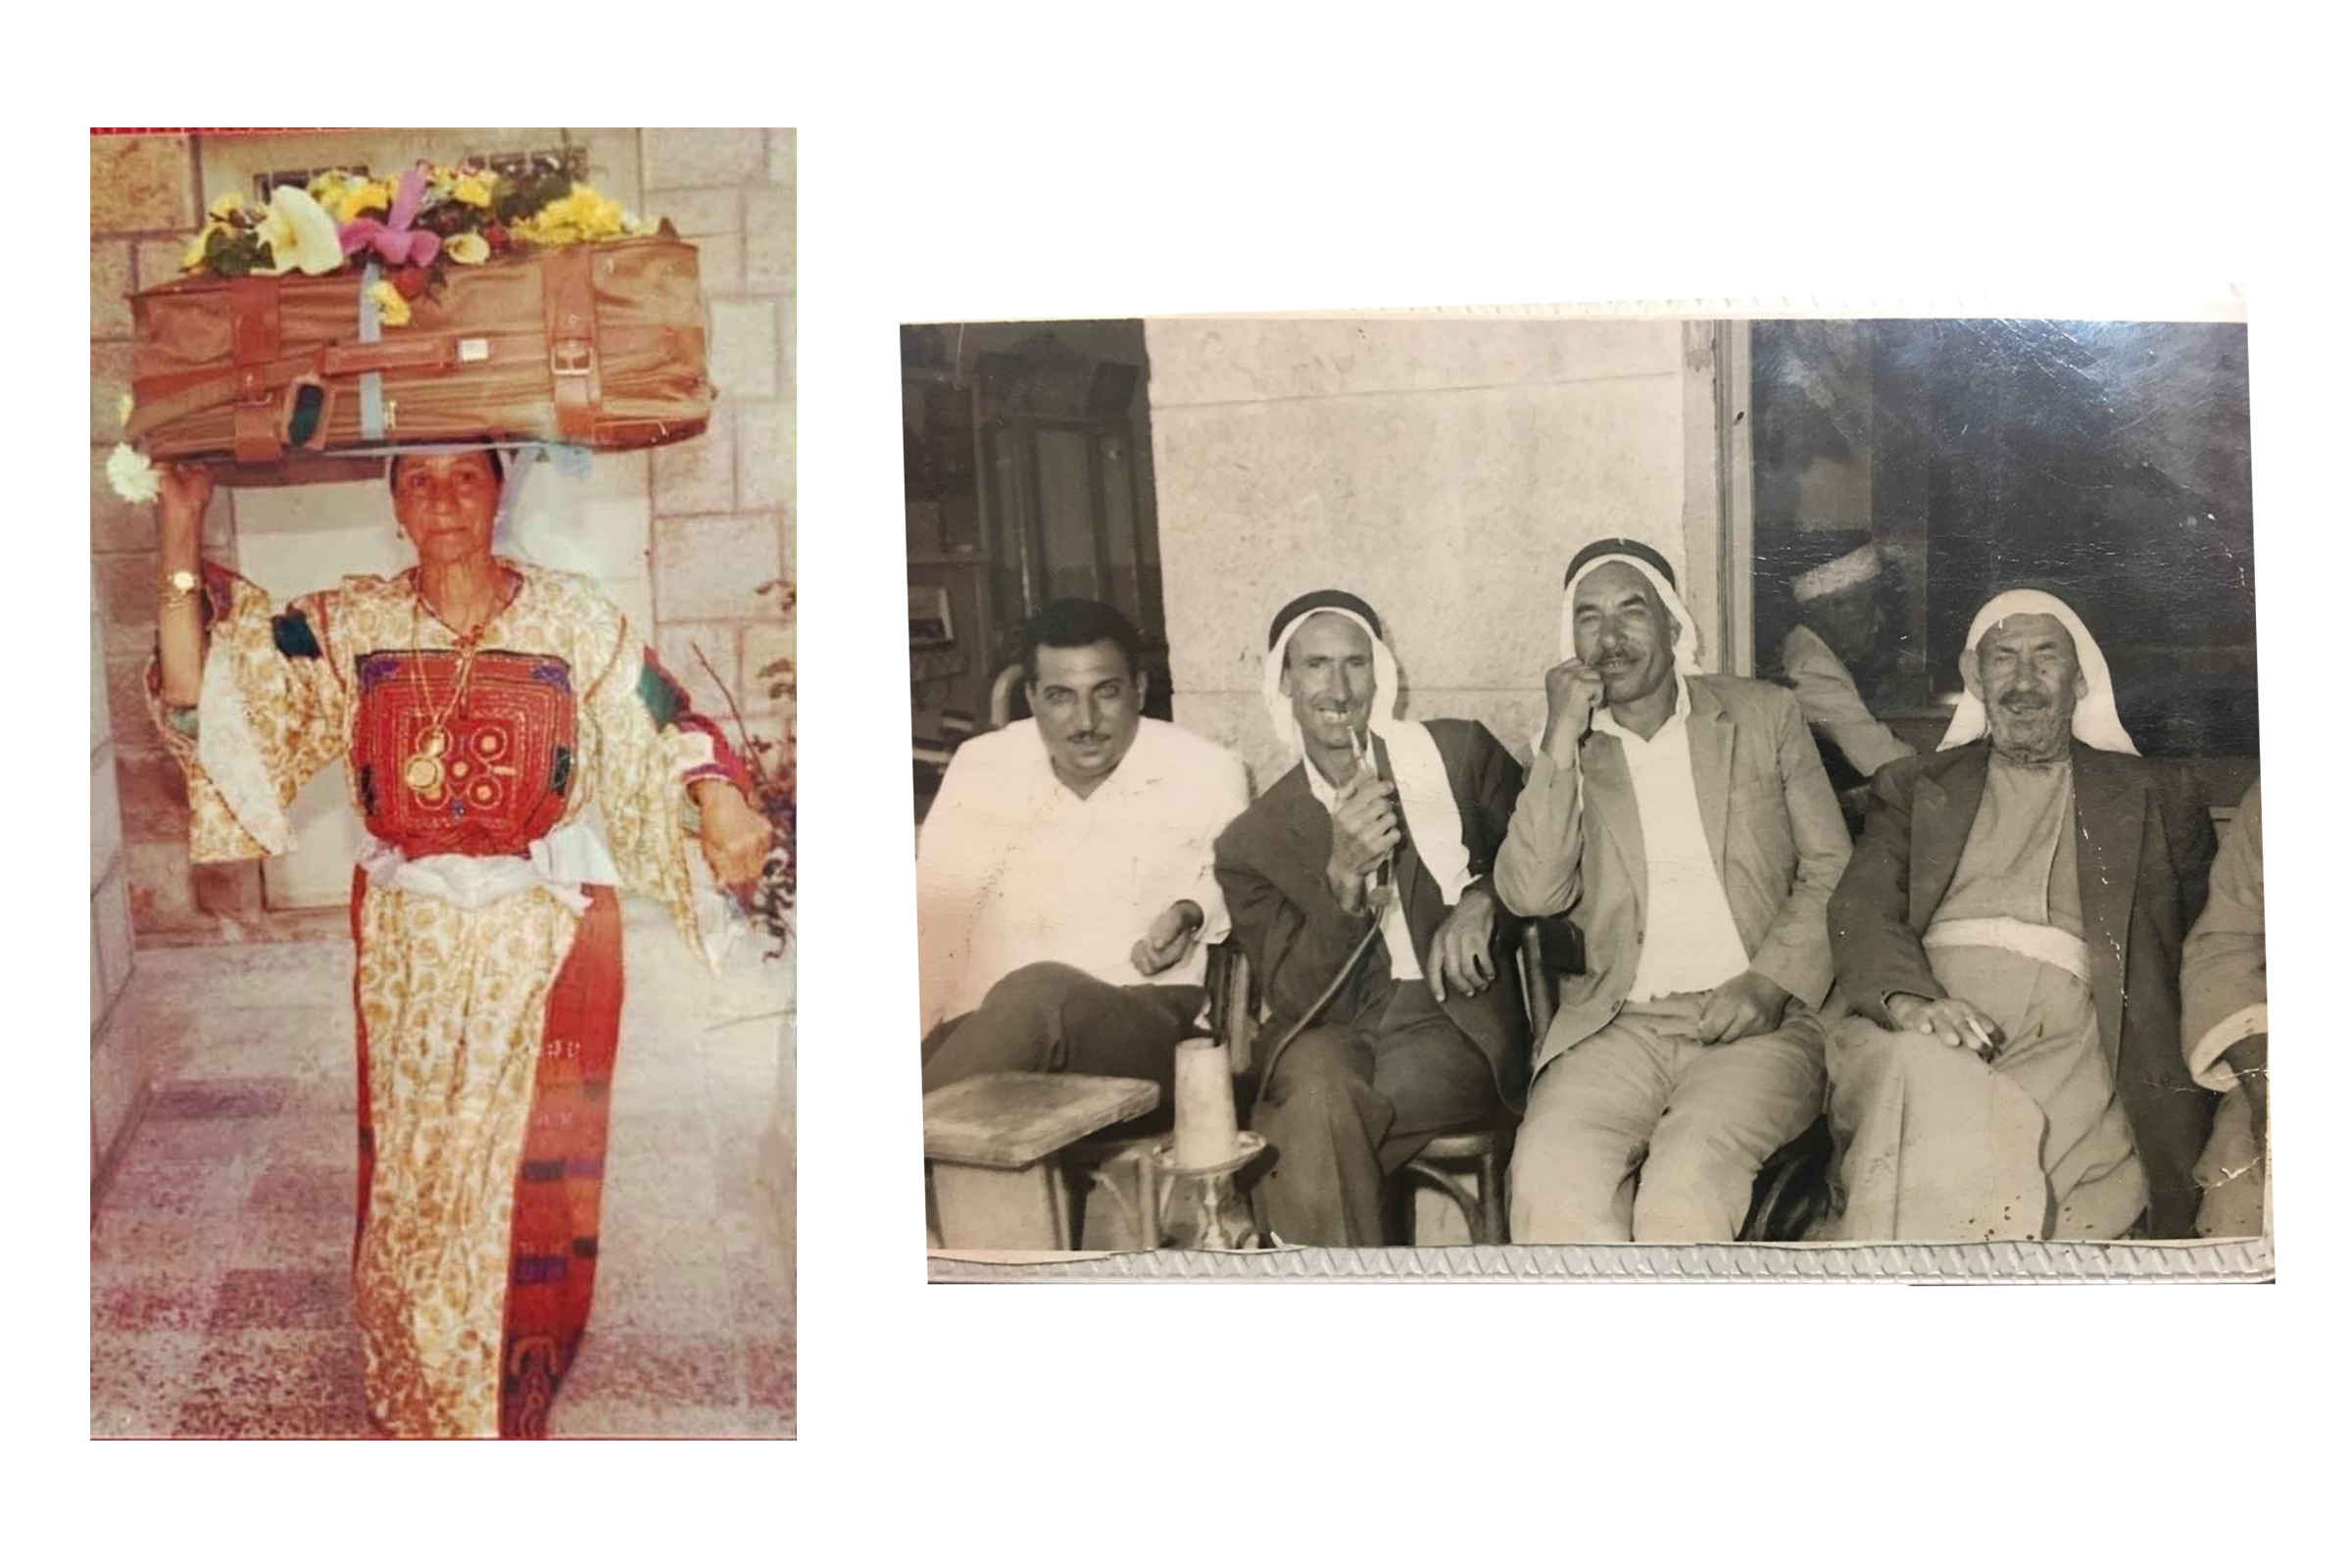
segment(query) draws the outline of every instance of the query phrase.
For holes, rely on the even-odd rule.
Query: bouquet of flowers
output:
[[[329,172],[313,176],[306,188],[278,185],[264,208],[233,192],[214,200],[204,228],[190,240],[181,258],[181,271],[222,277],[280,274],[295,270],[314,276],[375,263],[385,273],[370,291],[388,327],[408,323],[411,301],[436,293],[450,266],[474,266],[522,246],[552,247],[653,234],[659,230],[585,184],[575,181],[558,159],[542,157],[520,171],[503,173],[473,165],[437,166],[419,162],[392,180]]]

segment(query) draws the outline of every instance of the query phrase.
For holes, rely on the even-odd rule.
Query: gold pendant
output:
[[[437,757],[421,750],[408,759],[403,769],[403,780],[411,792],[421,797],[430,797],[440,794],[443,775],[443,765]]]

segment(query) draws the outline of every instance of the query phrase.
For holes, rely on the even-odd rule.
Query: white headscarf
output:
[[[1375,686],[1369,728],[1385,742],[1406,826],[1417,854],[1449,906],[1457,903],[1471,880],[1460,813],[1440,753],[1426,725],[1395,714],[1401,696],[1396,663],[1386,642],[1363,616],[1348,609],[1325,605],[1307,609],[1284,625],[1265,658],[1262,692],[1266,710],[1283,751],[1309,768],[1290,698],[1281,691],[1286,649],[1297,629],[1314,614],[1336,614],[1360,627],[1371,641]]]
[[[2071,608],[2054,596],[2037,590],[2011,590],[1995,596],[1978,612],[1969,629],[1960,662],[1965,675],[1971,669],[1984,635],[2008,617],[2021,614],[2048,614],[2061,622],[2072,637],[2080,668],[2088,689],[2073,710],[2072,730],[2074,737],[2094,748],[2137,756],[2137,749],[2120,721],[2109,668],[2095,641]],[[1985,735],[1988,721],[1984,702],[1965,687],[1953,718],[1937,749],[1950,750]]]
[[[1651,586],[1679,627],[1674,648],[1675,670],[1686,678],[1703,673],[1701,632],[1672,583],[1649,562],[1629,553],[1598,554],[1579,567],[1566,584],[1561,599],[1558,645],[1560,660],[1575,659],[1574,600],[1577,586],[1599,567],[1616,562],[1634,566]]]
[[[1629,553],[1607,553],[1596,555],[1575,570],[1564,587],[1560,604],[1557,655],[1562,662],[1576,658],[1574,615],[1575,590],[1592,571],[1605,564],[1620,563],[1633,566],[1649,583],[1678,627],[1674,647],[1674,670],[1684,679],[1703,673],[1701,659],[1701,632],[1673,585],[1650,562]],[[1531,740],[1532,751],[1541,752],[1548,720],[1541,710]]]

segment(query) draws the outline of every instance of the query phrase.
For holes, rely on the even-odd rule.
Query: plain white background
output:
[[[1211,1561],[1367,1547],[1384,1557],[2060,1557],[2160,1545],[2180,1558],[2292,1557],[2338,1410],[2344,1233],[2339,751],[2346,646],[2340,270],[2340,123],[2323,123],[2316,41],[2217,12],[2162,34],[2147,19],[2063,25],[2045,10],[1894,23],[1864,9],[1802,37],[1787,11],[1613,24],[1466,7],[1289,22],[1259,10],[1192,7],[1148,19],[1099,8],[954,17],[614,12],[579,6],[508,24],[449,10],[134,20],[32,42],[80,68],[23,83],[4,281],[14,467],[10,856],[9,1368],[18,1495],[42,1498],[49,1544],[107,1558],[166,1541],[198,1559],[494,1557]],[[2275,1117],[2280,1286],[2227,1288],[925,1286],[921,1251],[896,332],[901,320],[1433,305],[1789,299],[1793,313],[1868,314],[1878,299],[1964,314],[2102,316],[2234,286],[2249,302],[2274,989],[2285,1083]],[[82,758],[41,739],[81,734],[86,647],[81,274],[84,122],[264,117],[438,123],[622,120],[799,125],[799,564],[805,909],[800,959],[800,1443],[510,1446],[87,1445]]]

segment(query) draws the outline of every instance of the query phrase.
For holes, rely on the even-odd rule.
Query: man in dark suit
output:
[[[2051,595],[2018,590],[1995,597],[1977,616],[1960,662],[1967,694],[1937,753],[1891,762],[1874,778],[1865,833],[1830,904],[1831,944],[1842,995],[1857,1012],[1834,1032],[1829,1060],[1842,1209],[1827,1229],[1832,1240],[1906,1241],[2191,1236],[2200,1193],[2191,1171],[2207,1139],[2214,1098],[2195,1083],[2180,1049],[2182,938],[2203,906],[2215,839],[2200,792],[2174,769],[2141,760],[2119,721],[2105,660],[2074,612]]]
[[[1395,665],[1372,609],[1349,594],[1323,591],[1292,602],[1274,618],[1264,692],[1277,732],[1301,760],[1228,827],[1216,844],[1216,877],[1271,1015],[1259,1032],[1269,1051],[1251,1127],[1269,1141],[1275,1163],[1257,1187],[1262,1226],[1285,1243],[1341,1247],[1383,1245],[1383,1182],[1444,1128],[1475,1120],[1519,1096],[1528,1029],[1512,961],[1514,926],[1498,908],[1488,874],[1520,788],[1521,768],[1482,723],[1458,720],[1404,721],[1376,712],[1397,690]]]

